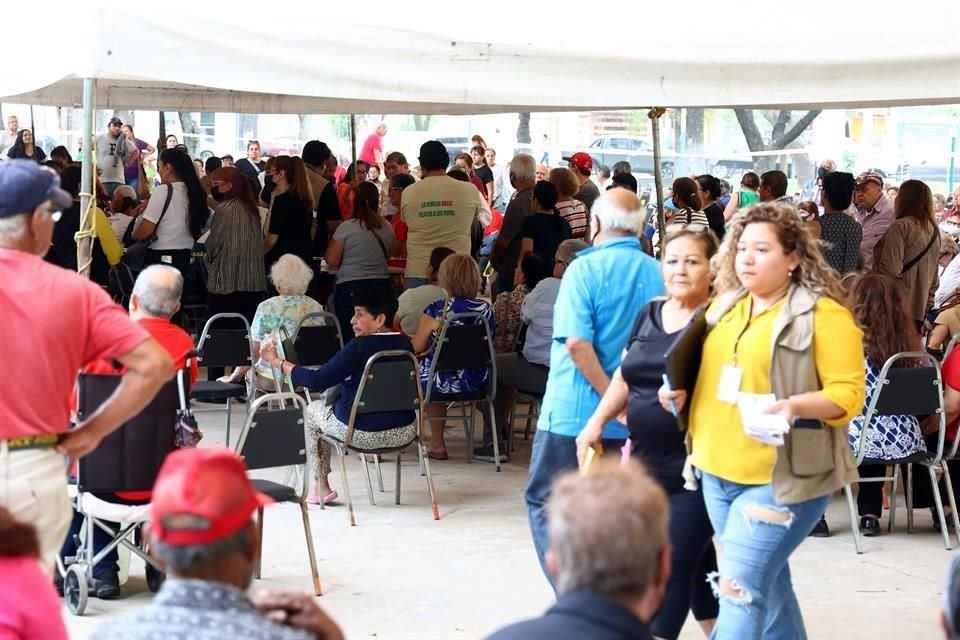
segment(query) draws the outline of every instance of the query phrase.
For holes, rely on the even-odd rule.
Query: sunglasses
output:
[[[699,234],[708,232],[710,230],[709,226],[702,223],[675,223],[666,226],[665,231],[668,234],[681,231],[688,231],[692,233]]]

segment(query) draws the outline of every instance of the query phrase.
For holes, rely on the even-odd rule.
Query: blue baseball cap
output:
[[[73,202],[73,197],[60,187],[59,176],[51,169],[26,159],[17,159],[0,162],[0,219],[21,214],[32,214],[37,207],[48,200],[56,211],[69,207]]]

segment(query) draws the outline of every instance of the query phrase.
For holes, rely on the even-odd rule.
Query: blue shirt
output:
[[[365,365],[370,357],[379,351],[398,350],[413,352],[412,344],[407,337],[399,333],[384,333],[356,337],[324,365],[315,370],[299,366],[295,367],[290,375],[295,386],[303,386],[315,391],[322,391],[342,382],[340,392],[334,404],[334,415],[344,424],[349,424],[350,415]],[[380,431],[408,425],[416,421],[415,411],[385,411],[357,414],[355,428],[366,431]]]
[[[603,370],[611,378],[619,364],[632,328],[642,308],[653,298],[664,294],[665,290],[658,262],[643,252],[636,236],[611,239],[600,245],[580,252],[564,273],[555,307],[549,376],[537,428],[562,436],[576,437],[599,404],[600,396],[574,364],[565,345],[566,338],[577,338],[592,343]],[[625,439],[628,435],[627,427],[614,420],[605,427],[603,437],[611,439]]]

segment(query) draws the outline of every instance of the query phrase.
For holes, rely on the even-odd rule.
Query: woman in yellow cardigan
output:
[[[839,282],[794,208],[783,205],[761,203],[735,219],[715,260],[717,297],[706,313],[710,329],[703,346],[702,362],[691,400],[690,424],[691,462],[698,471],[709,516],[720,543],[719,575],[711,577],[721,605],[713,640],[806,639],[802,616],[791,583],[788,560],[824,512],[832,493],[856,478],[856,467],[847,443],[847,424],[863,406],[865,390],[862,333],[845,307]],[[744,421],[752,428],[767,420],[790,428],[780,443],[761,429],[744,430]],[[682,406],[687,398],[686,391],[660,389],[661,404]]]

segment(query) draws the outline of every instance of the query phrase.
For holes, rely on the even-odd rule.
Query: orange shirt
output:
[[[338,201],[342,217],[344,221],[351,219],[353,214],[354,200],[355,192],[350,186],[350,182],[343,182],[338,185],[337,190]]]

